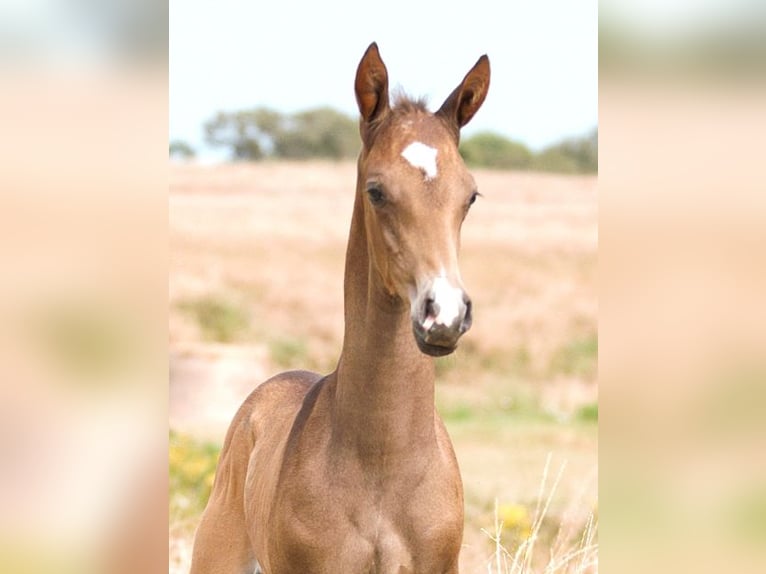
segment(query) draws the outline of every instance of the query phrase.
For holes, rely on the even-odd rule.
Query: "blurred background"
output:
[[[599,7],[600,128],[599,215],[599,301],[600,507],[602,551],[600,558],[606,571],[633,572],[760,572],[766,568],[766,459],[763,455],[766,398],[765,252],[766,181],[763,168],[766,118],[766,11],[762,2],[709,0],[700,2],[602,2]]]
[[[286,155],[295,127],[354,118],[351,79],[360,55],[372,39],[379,43],[393,83],[437,106],[483,52],[493,60],[493,83],[487,103],[464,133],[464,151],[485,196],[466,222],[461,267],[476,304],[476,324],[456,356],[439,364],[438,401],[461,458],[468,496],[464,571],[519,571],[530,547],[538,569],[553,554],[576,571],[585,555],[618,572],[762,572],[766,563],[766,469],[764,465],[764,261],[765,25],[762,3],[753,1],[600,2],[597,30],[594,4],[544,2],[499,9],[479,3],[455,12],[419,4],[367,12],[358,6],[260,6],[179,2],[168,5],[147,2],[40,0],[4,2],[0,9],[0,264],[0,570],[6,572],[133,572],[182,571],[230,410],[249,386],[293,364],[324,370],[332,368],[342,330],[340,277],[354,171],[342,154],[308,159],[317,142],[298,141]],[[291,288],[298,272],[319,280],[313,303],[335,320],[319,329]],[[254,135],[260,161],[234,161],[239,125]],[[593,170],[578,149],[592,150],[599,143],[598,217]],[[316,233],[307,242],[292,223],[309,216],[300,203],[306,201]],[[596,426],[600,440],[599,499],[595,500]],[[595,113],[595,49],[598,53],[598,118]],[[554,494],[544,514],[532,503]],[[554,172],[539,158],[552,147]],[[272,116],[271,132],[253,118]],[[597,513],[599,529],[582,520]],[[596,354],[600,390],[595,404]]]
[[[0,265],[0,567],[1,572],[154,572],[166,567],[167,496],[167,359],[166,355],[167,281],[167,5],[151,2],[68,0],[9,1],[0,4]]]

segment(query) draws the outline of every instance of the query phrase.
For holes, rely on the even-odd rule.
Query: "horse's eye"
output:
[[[370,185],[366,190],[369,197],[370,201],[373,205],[378,206],[382,205],[385,201],[385,196],[380,186],[376,185]]]
[[[476,200],[481,194],[478,192],[473,192],[469,199],[468,205],[470,206],[474,204]]]

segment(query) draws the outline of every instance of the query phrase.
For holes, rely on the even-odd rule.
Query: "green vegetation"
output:
[[[465,161],[472,166],[489,167],[503,169],[530,169],[534,155],[525,145],[508,139],[498,134],[490,132],[482,132],[464,140],[460,147],[460,152]]]
[[[532,366],[532,358],[527,346],[519,346],[509,350],[494,348],[486,349],[480,348],[473,340],[469,339],[462,342],[457,354],[435,359],[436,373],[438,379],[443,379],[449,376],[457,365],[461,371],[473,371],[499,374],[504,377],[532,379],[536,376]]]
[[[178,305],[179,309],[194,318],[200,327],[203,337],[208,341],[222,342],[227,343],[242,339],[250,331],[250,317],[248,312],[243,306],[220,296],[208,295],[198,299],[181,301]]]
[[[290,159],[324,158],[333,159],[353,158],[357,155],[360,147],[357,122],[343,113],[324,107],[286,115],[267,108],[259,108],[235,112],[220,112],[204,124],[206,140],[211,146],[229,148],[232,161],[257,160],[265,158]]]
[[[562,374],[580,377],[586,380],[592,380],[596,377],[598,356],[598,335],[593,333],[582,337],[576,338],[557,350],[552,357],[550,367],[552,374]]]
[[[169,477],[170,515],[172,521],[196,520],[203,510],[207,502],[213,483],[220,450],[220,446],[212,443],[204,442],[194,439],[189,436],[171,430],[169,440]]]
[[[440,414],[445,421],[452,423],[456,423],[473,420],[478,416],[477,410],[473,407],[464,403],[457,403],[447,407],[439,408]]]
[[[539,381],[554,378],[558,375],[570,376],[587,381],[593,381],[597,378],[598,356],[598,337],[596,333],[588,333],[574,336],[562,345],[547,352],[537,351],[535,357],[524,344],[509,349],[480,347],[470,340],[463,342],[457,356],[449,356],[435,359],[437,381],[447,381],[456,373],[479,373],[512,381]]]
[[[577,412],[575,418],[580,421],[590,423],[598,423],[598,414],[599,408],[598,403],[592,403],[582,406]]]
[[[315,108],[291,114],[284,114],[268,108],[260,107],[254,109],[231,112],[219,112],[205,123],[204,128],[208,145],[229,149],[232,161],[254,161],[264,159],[302,159],[317,158],[334,159],[355,158],[360,148],[357,120],[329,107]],[[474,167],[546,171],[561,173],[596,173],[598,169],[598,152],[597,129],[581,137],[570,138],[550,146],[536,153],[520,143],[493,132],[481,132],[463,140],[460,146],[460,153],[468,164]],[[186,154],[194,152],[182,142],[174,142],[176,146],[171,148],[171,156],[192,157]]]
[[[547,147],[534,157],[532,167],[540,171],[550,171],[562,173],[596,173],[598,169],[598,137],[597,130],[593,130],[589,135],[578,138],[570,138],[552,146]]]
[[[191,159],[195,157],[196,153],[193,147],[186,142],[181,140],[174,140],[169,143],[169,156],[181,159]]]
[[[530,574],[534,572],[581,574],[592,572],[598,561],[597,516],[595,511],[574,521],[565,515],[552,515],[550,511],[563,470],[562,465],[557,478],[549,479],[550,456],[546,464],[537,500],[529,503],[501,503],[496,500],[494,507],[494,528],[483,529],[494,544],[495,550],[493,560],[488,562],[487,571],[491,574]]]
[[[271,358],[278,367],[285,369],[304,369],[309,368],[308,348],[305,341],[300,339],[288,337],[282,337],[271,339],[268,344]]]
[[[485,167],[497,169],[514,169],[543,171],[561,173],[596,173],[598,169],[598,139],[597,128],[583,137],[571,138],[545,148],[536,154],[522,144],[490,132],[482,132],[464,140],[460,147],[461,154],[468,164],[475,167]]]
[[[514,378],[500,372],[492,373],[470,370],[473,373],[470,386],[463,380],[437,380],[435,397],[437,409],[448,426],[457,425],[477,424],[487,428],[499,428],[505,425],[558,423],[556,417],[547,411],[534,384],[527,381]]]

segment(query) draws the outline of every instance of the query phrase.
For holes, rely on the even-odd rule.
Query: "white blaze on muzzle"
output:
[[[438,276],[433,281],[431,290],[435,315],[428,314],[424,319],[423,326],[425,330],[429,330],[434,323],[442,325],[446,327],[452,326],[459,317],[463,300],[463,290],[453,286],[447,278],[443,276]]]
[[[421,351],[431,356],[442,356],[451,352],[455,349],[459,338],[472,327],[471,300],[464,291],[461,282],[457,279],[458,286],[442,271],[438,276],[419,281],[417,289],[413,286],[410,292],[411,314],[414,336]]]

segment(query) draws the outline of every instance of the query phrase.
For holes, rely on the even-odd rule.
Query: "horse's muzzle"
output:
[[[449,354],[455,350],[459,339],[471,326],[472,321],[471,300],[461,287],[454,287],[445,277],[437,277],[418,293],[412,304],[412,316],[413,332],[418,346],[423,353],[433,356],[441,356]]]

